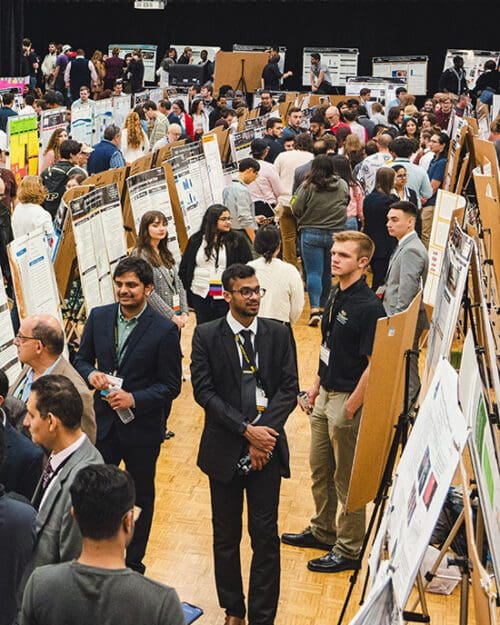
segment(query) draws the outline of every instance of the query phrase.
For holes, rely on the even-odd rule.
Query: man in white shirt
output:
[[[67,377],[60,375],[44,375],[33,383],[28,402],[25,424],[29,429],[33,441],[42,446],[49,452],[49,459],[33,496],[32,505],[38,510],[36,522],[36,543],[31,560],[26,569],[21,588],[21,592],[33,569],[39,566],[72,560],[80,555],[81,545],[81,534],[70,512],[71,506],[70,487],[76,475],[81,468],[90,464],[102,464],[102,457],[81,429],[81,421],[83,405],[80,395],[74,385]]]
[[[55,42],[50,42],[48,46],[48,52],[45,56],[41,67],[45,82],[45,86],[47,90],[53,88],[54,82],[54,74],[56,65],[57,55],[57,51]]]
[[[362,184],[365,190],[366,194],[371,193],[374,189],[377,170],[381,167],[389,166],[393,162],[393,157],[389,150],[389,146],[393,139],[390,134],[382,133],[376,139],[378,148],[378,152],[367,157],[363,160],[360,166],[357,177],[358,181]]]
[[[180,140],[182,136],[182,129],[180,125],[176,123],[173,123],[169,125],[166,136],[160,139],[155,143],[153,147],[153,152],[168,145],[176,142]]]

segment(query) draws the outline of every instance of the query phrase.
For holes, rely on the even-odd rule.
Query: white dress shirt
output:
[[[258,326],[258,320],[256,316],[251,324],[247,327],[243,326],[240,322],[235,319],[230,310],[226,316],[226,320],[229,326],[235,336],[240,334],[240,339],[243,344],[245,338],[240,333],[247,330],[251,332],[251,341],[255,352],[255,337],[257,332]],[[235,342],[240,361],[240,365],[243,366],[243,356],[241,352],[236,343],[236,338]],[[255,353],[256,362],[255,364],[258,366],[258,355],[259,354]]]
[[[56,454],[51,454],[49,459],[53,472],[57,474],[50,481],[44,493],[40,503],[39,509],[40,511],[51,489],[58,479],[58,469],[61,464],[75,452],[79,449],[86,439],[86,434],[82,433],[82,435],[71,445]]]

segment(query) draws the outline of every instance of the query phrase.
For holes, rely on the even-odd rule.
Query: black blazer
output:
[[[198,467],[212,478],[222,482],[229,482],[235,474],[236,464],[248,445],[243,435],[246,425],[241,411],[241,366],[234,335],[225,318],[196,326],[193,338],[191,360],[192,385],[195,399],[205,409],[205,421],[198,456]],[[282,477],[290,477],[288,446],[284,426],[289,415],[295,406],[298,389],[296,367],[288,327],[275,321],[259,318],[255,346],[258,356],[259,372],[269,403],[258,424],[270,426],[280,433],[275,452],[279,460]]]
[[[364,226],[364,232],[375,242],[375,247],[374,258],[389,258],[393,251],[397,245],[397,239],[388,234],[386,224],[390,205],[400,200],[399,197],[395,195],[388,196],[385,194],[377,191],[373,191],[365,197],[363,204],[363,212],[365,221]]]
[[[0,481],[4,486],[7,492],[14,492],[23,496],[30,501],[41,476],[43,465],[44,453],[42,449],[28,438],[14,428],[7,417],[6,425],[4,430],[5,434],[6,454],[5,462],[0,471]],[[0,410],[0,422],[2,417]]]
[[[123,389],[134,394],[135,404],[134,413],[137,418],[125,425],[98,392],[94,392],[94,404],[96,416],[98,441],[106,436],[114,423],[123,442],[139,447],[160,444],[164,438],[165,419],[170,410],[172,401],[179,394],[181,386],[181,353],[177,326],[147,305],[130,337],[126,351],[117,370],[117,376],[124,378]],[[112,373],[116,367],[115,358],[116,351],[115,334],[118,307],[117,303],[93,308],[85,326],[79,350],[75,358],[74,366],[85,380],[96,369],[105,373]]]
[[[199,230],[189,238],[186,248],[183,254],[179,269],[179,276],[188,295],[188,302],[189,298],[190,289],[196,265],[196,256],[203,240],[203,233]],[[252,254],[250,246],[246,237],[238,232],[231,231],[224,235],[224,243],[226,251],[227,261],[227,267],[233,264],[238,263],[247,264],[252,258]]]

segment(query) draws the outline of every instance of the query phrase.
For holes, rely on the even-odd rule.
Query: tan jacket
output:
[[[66,376],[72,381],[81,396],[83,403],[82,429],[87,435],[92,443],[94,444],[96,440],[96,424],[95,413],[93,403],[93,396],[83,379],[70,363],[62,356],[50,374]],[[30,367],[26,365],[12,385],[9,390],[9,394],[13,395],[15,391],[19,386],[24,377],[28,374]],[[22,425],[22,417],[24,417],[24,411],[22,414],[10,415],[19,430]]]

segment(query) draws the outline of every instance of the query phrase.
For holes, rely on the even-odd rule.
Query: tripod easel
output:
[[[245,59],[241,59],[241,68],[240,75],[237,85],[236,83],[235,91],[240,90],[246,95],[248,91],[245,78]]]

